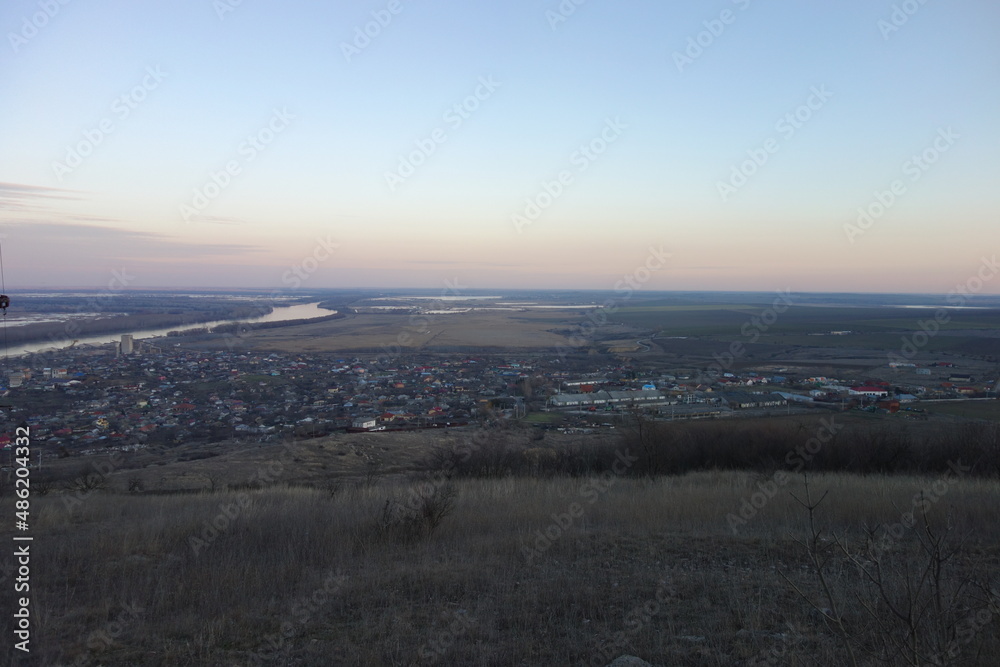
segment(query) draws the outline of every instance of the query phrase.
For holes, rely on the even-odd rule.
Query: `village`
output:
[[[112,447],[126,449],[229,440],[264,442],[286,437],[310,438],[338,431],[354,432],[456,427],[498,420],[522,420],[537,427],[581,431],[615,427],[639,413],[651,419],[679,420],[800,413],[818,409],[837,410],[855,409],[919,415],[921,402],[997,397],[995,379],[977,378],[959,371],[952,362],[938,362],[919,368],[887,367],[838,378],[805,374],[804,369],[746,369],[735,373],[663,368],[616,359],[594,361],[561,359],[542,354],[449,356],[417,353],[397,358],[188,350],[137,345],[60,351],[49,358],[49,368],[18,368],[16,359],[9,360],[2,418],[13,424],[28,421],[35,441],[50,456],[69,456]]]

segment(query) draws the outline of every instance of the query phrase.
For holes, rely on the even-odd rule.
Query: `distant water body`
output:
[[[251,318],[237,318],[152,329],[128,330],[80,338],[76,342],[76,346],[91,345],[99,345],[120,341],[123,334],[131,334],[135,340],[163,337],[172,331],[191,331],[236,322],[244,322],[252,324],[318,318],[336,314],[338,311],[318,307],[320,302],[287,306],[275,306],[272,312],[263,316]],[[65,349],[73,343],[74,338],[67,336],[65,341],[54,342],[50,341],[32,343],[11,347],[8,351],[9,356],[18,356],[40,352],[44,350]]]
[[[942,309],[981,310],[996,310],[996,308],[987,306],[959,306],[944,304],[946,305],[892,305],[887,307],[903,308],[906,309]]]

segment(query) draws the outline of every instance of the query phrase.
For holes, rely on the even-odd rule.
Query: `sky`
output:
[[[686,3],[655,0],[508,0],[502,3],[400,0],[342,2],[193,0],[151,3],[128,0],[8,0],[0,10],[0,228],[6,284],[10,287],[253,288],[283,291],[344,287],[612,289],[626,276],[646,290],[706,290],[946,293],[973,278],[996,253],[1000,138],[1000,5],[993,0],[845,0],[835,3],[741,0]],[[982,293],[1000,294],[1000,277],[980,282]]]

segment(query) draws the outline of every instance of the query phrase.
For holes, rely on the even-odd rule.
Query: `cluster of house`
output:
[[[573,408],[600,409],[623,409],[630,410],[638,408],[702,404],[708,403],[724,405],[731,409],[747,409],[785,406],[788,400],[776,392],[726,391],[725,390],[684,393],[647,388],[633,390],[600,390],[589,393],[561,393],[551,396],[547,403],[550,408],[557,409]]]
[[[62,351],[55,369],[18,369],[9,373],[5,399],[11,408],[0,420],[17,421],[28,418],[36,442],[74,449],[96,446],[212,441],[235,437],[266,439],[288,434],[316,435],[354,426],[375,427],[391,423],[397,427],[454,424],[478,419],[486,410],[493,416],[514,416],[525,412],[523,401],[518,394],[535,371],[529,362],[468,358],[452,360],[416,359],[389,365],[373,360],[345,359],[330,355],[290,355],[170,350],[170,354],[115,356],[90,350]]]
[[[868,379],[853,383],[823,376],[793,379],[780,375],[764,376],[754,371],[741,374],[728,373],[691,382],[689,377],[660,376],[657,381],[644,384],[641,389],[623,391],[606,378],[590,377],[586,379],[563,382],[562,390],[548,399],[547,408],[572,411],[625,410],[641,409],[663,413],[668,412],[675,416],[716,416],[728,411],[770,409],[784,406],[812,404],[843,408],[875,406],[896,412],[900,404],[928,399],[995,398],[1000,385],[983,384],[973,385],[974,378],[966,374],[951,373],[946,381],[939,382],[936,386],[900,385],[879,379]]]
[[[413,428],[460,424],[482,419],[514,418],[536,410],[557,410],[582,417],[591,412],[641,410],[689,418],[713,416],[732,411],[781,408],[790,404],[874,404],[988,394],[968,376],[949,371],[949,381],[934,387],[899,387],[877,378],[853,383],[825,377],[794,378],[756,372],[702,376],[655,372],[620,363],[593,369],[568,369],[558,363],[530,357],[520,358],[414,356],[385,361],[328,355],[171,351],[167,354],[115,355],[93,350],[66,350],[45,369],[8,369],[5,401],[11,408],[0,413],[0,420],[30,420],[35,441],[69,449],[97,446],[212,441],[235,437],[266,439],[288,434],[317,435],[340,429]]]

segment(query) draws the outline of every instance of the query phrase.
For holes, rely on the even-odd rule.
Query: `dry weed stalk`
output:
[[[826,538],[816,524],[816,511],[827,493],[814,502],[806,478],[804,500],[790,494],[807,511],[807,537],[796,541],[804,547],[821,592],[822,606],[783,574],[782,578],[819,614],[840,640],[852,666],[858,665],[857,650],[884,664],[920,667],[941,662],[946,657],[954,657],[961,647],[977,640],[963,631],[963,625],[968,619],[996,606],[995,597],[988,585],[967,574],[953,573],[950,566],[963,551],[965,539],[956,540],[950,523],[941,531],[932,526],[927,515],[930,505],[921,493],[914,505],[923,508],[918,519],[905,512],[903,523],[894,525],[896,535],[885,525],[865,526],[862,543],[855,549],[844,536],[833,534]],[[852,596],[868,625],[869,632],[851,631],[841,612],[843,605],[834,594],[829,577],[829,564],[838,558],[852,567],[860,579],[852,588]],[[914,537],[907,543],[902,543],[907,529]],[[985,594],[977,598],[970,594],[973,588]],[[985,637],[977,637],[980,652]]]

